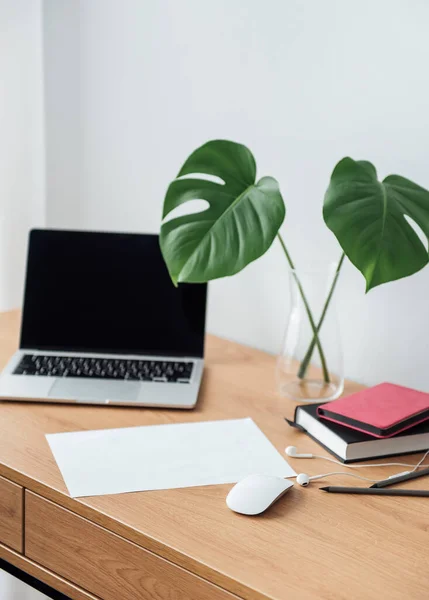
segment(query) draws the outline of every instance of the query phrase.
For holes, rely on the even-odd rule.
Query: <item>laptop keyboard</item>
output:
[[[192,374],[193,362],[175,361],[119,359],[106,358],[72,357],[32,354],[25,354],[13,374],[22,375],[64,377],[93,378],[107,379],[164,382],[189,383]]]

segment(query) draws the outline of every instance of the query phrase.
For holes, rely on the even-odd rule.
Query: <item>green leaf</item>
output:
[[[411,181],[398,175],[390,175],[381,182],[377,179],[377,174],[373,165],[365,161],[355,161],[347,156],[337,164],[332,174],[330,183],[324,198],[323,216],[328,227],[333,231],[346,255],[366,278],[366,292],[381,284],[412,275],[424,267],[428,262],[428,252],[411,225],[406,220],[405,215],[418,226],[429,241],[429,192]]]
[[[276,180],[271,177],[263,177],[256,183],[256,165],[253,155],[244,145],[224,140],[214,140],[208,142],[193,152],[186,161],[175,179],[168,188],[164,202],[163,219],[179,206],[193,200],[206,200],[209,206],[203,211],[174,218],[162,224],[160,236],[161,249],[173,282],[203,282],[235,274],[265,253],[272,243],[285,217],[285,206]],[[224,183],[203,179],[201,175],[214,176],[221,179]],[[190,174],[192,178],[182,178]]]

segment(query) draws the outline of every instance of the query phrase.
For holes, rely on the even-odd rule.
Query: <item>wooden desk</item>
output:
[[[320,492],[316,483],[305,489],[297,486],[262,516],[251,518],[234,514],[224,504],[230,485],[75,499],[70,498],[45,438],[45,433],[251,416],[281,452],[290,443],[307,452],[321,451],[309,438],[289,428],[282,417],[293,413],[293,404],[276,396],[274,388],[274,358],[261,352],[209,336],[207,346],[207,367],[201,398],[195,411],[184,411],[8,403],[0,403],[0,502],[0,556],[77,600],[149,600],[318,599],[427,599],[429,595],[429,502],[423,498],[389,498],[330,495]],[[18,313],[0,314],[0,367],[17,347]],[[294,468],[312,474],[329,471],[329,464],[319,460],[293,461]],[[362,473],[382,478],[396,469],[362,469]],[[429,487],[429,479],[421,479],[417,487]],[[335,484],[350,483],[349,479],[336,478]],[[347,384],[347,392],[359,388],[356,384]]]

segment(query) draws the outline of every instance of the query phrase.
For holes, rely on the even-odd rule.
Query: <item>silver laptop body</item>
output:
[[[0,400],[10,400],[175,408],[193,408],[197,401],[204,365],[204,342],[207,286],[203,284],[183,284],[176,288],[172,284],[160,253],[158,235],[149,235],[53,230],[34,230],[30,233],[20,347],[0,376]]]

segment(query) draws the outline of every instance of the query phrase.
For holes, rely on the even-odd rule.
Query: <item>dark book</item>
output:
[[[336,423],[325,420],[318,417],[317,410],[323,403],[301,405],[296,407],[293,421],[286,419],[289,424],[303,431],[342,462],[347,463],[419,452],[429,449],[429,421],[421,423],[393,437],[380,439],[367,434]]]

